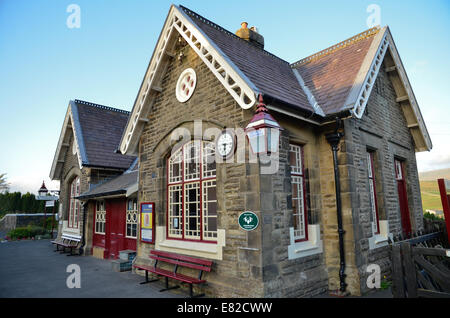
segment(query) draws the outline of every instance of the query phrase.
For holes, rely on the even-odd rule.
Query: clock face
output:
[[[227,157],[233,153],[234,148],[235,144],[234,137],[231,133],[227,132],[224,132],[219,136],[217,140],[216,149],[219,155],[223,157]]]

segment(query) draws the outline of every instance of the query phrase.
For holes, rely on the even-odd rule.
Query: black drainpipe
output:
[[[83,230],[82,234],[81,245],[79,251],[79,255],[82,255],[84,251],[84,248],[86,244],[85,236],[86,220],[86,216],[88,212],[88,201],[86,201],[83,205]]]
[[[337,154],[339,149],[339,143],[344,134],[343,132],[338,132],[338,131],[342,124],[341,118],[336,118],[336,130],[332,133],[326,134],[326,138],[332,149],[333,155],[335,182],[336,201],[337,213],[338,228],[339,240],[340,264],[339,279],[340,277],[340,289],[341,293],[345,293],[347,284],[345,282],[345,265],[344,240],[344,236],[345,232],[343,228],[342,219],[341,196],[339,166]]]

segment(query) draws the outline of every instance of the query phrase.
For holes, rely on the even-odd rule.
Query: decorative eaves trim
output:
[[[155,84],[155,79],[161,70],[161,61],[166,52],[172,35],[175,29],[182,36],[243,109],[248,109],[256,103],[256,97],[259,91],[256,87],[226,56],[208,37],[205,33],[198,29],[195,24],[188,15],[183,12],[178,6],[172,5],[167,18],[148,68],[126,127],[120,145],[120,150],[122,154],[135,154],[139,139],[145,123],[142,119],[147,117],[156,94],[151,94],[152,88]],[[153,99],[148,99],[150,94]]]
[[[408,95],[401,98],[409,100],[420,131],[426,146],[425,148],[420,147],[416,148],[420,151],[431,150],[432,146],[431,140],[426,127],[422,116],[407,76],[391,34],[388,27],[385,27],[376,34],[374,39],[358,74],[355,80],[354,84],[344,105],[344,109],[349,109],[353,116],[359,119],[363,116],[371,92],[388,49],[393,59],[400,78],[407,94]]]
[[[82,131],[79,118],[78,109],[74,101],[70,101],[71,107],[71,114],[74,136],[74,141],[76,145],[77,153],[80,169],[81,169],[84,164],[89,164],[88,159],[86,153]]]
[[[386,37],[386,28],[384,28],[376,34],[367,54],[356,77],[354,84],[344,105],[344,109],[351,108],[350,112],[357,118],[360,119],[364,113],[366,106],[381,66],[389,45],[389,43]]]
[[[80,168],[82,168],[82,157],[81,153],[83,152],[85,158],[86,156],[83,146],[81,151],[78,141],[80,139],[77,135],[76,130],[79,128],[78,113],[74,105],[73,101],[70,101],[63,124],[54,157],[49,177],[52,180],[58,180],[59,176],[56,176],[57,164],[61,165],[65,162],[60,157],[62,147],[65,146],[64,141],[68,128],[71,128],[74,137],[74,141],[77,151],[77,155]],[[76,116],[76,120],[73,113],[75,108]],[[78,126],[75,121],[78,121]],[[66,151],[70,151],[67,148]],[[82,137],[81,140],[82,143]]]

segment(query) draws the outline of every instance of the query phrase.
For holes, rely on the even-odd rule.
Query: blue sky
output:
[[[48,176],[69,99],[81,99],[127,110],[131,109],[171,3],[170,1],[116,0],[59,0],[0,0],[0,147],[0,173],[6,172],[12,190],[36,192],[43,179],[54,189],[59,183],[49,181]],[[419,171],[450,167],[450,118],[449,113],[450,36],[450,1],[349,1],[280,1],[251,0],[207,1],[194,0],[174,3],[184,5],[234,33],[243,21],[256,26],[264,37],[267,50],[289,62],[293,62],[343,40],[368,28],[367,20],[371,13],[366,10],[372,4],[379,5],[381,25],[389,25],[422,112],[434,145],[432,152],[417,154]],[[66,10],[70,4],[77,4],[81,10],[80,28],[67,28],[66,21],[70,14]]]

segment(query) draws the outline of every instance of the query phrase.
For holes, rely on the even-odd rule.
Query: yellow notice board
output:
[[[141,203],[140,208],[141,218],[140,222],[141,226],[141,241],[147,243],[154,243],[154,208],[155,204],[152,202],[148,202],[144,203]]]

